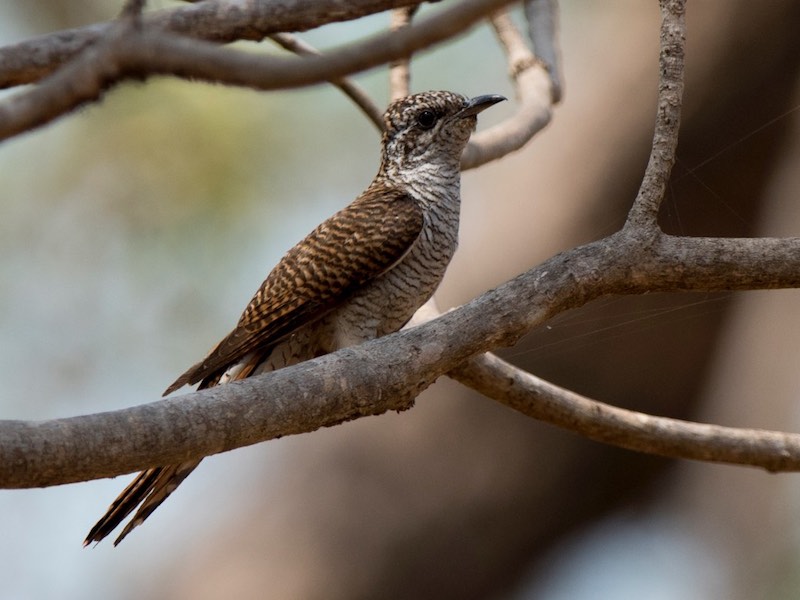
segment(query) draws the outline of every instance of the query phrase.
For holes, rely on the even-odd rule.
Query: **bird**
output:
[[[436,290],[457,247],[460,206],[460,158],[476,126],[478,113],[507,98],[494,94],[471,97],[448,91],[429,91],[406,96],[392,102],[384,112],[380,167],[369,187],[350,204],[326,220],[283,256],[249,302],[234,329],[201,360],[181,375],[164,391],[165,396],[186,385],[198,384],[198,390],[278,369],[400,330]],[[136,510],[114,543],[115,547],[156,509],[201,462],[201,458],[176,464],[152,467],[138,474],[89,532],[83,545],[101,541]]]

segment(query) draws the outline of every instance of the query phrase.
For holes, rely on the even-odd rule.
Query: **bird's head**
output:
[[[449,170],[458,170],[461,155],[477,122],[477,114],[506,98],[499,95],[485,95],[469,99],[463,95],[447,91],[429,91],[408,96],[397,100],[390,104],[384,115],[384,131],[382,143],[382,171],[388,175],[413,171],[425,165],[432,167],[445,167]]]

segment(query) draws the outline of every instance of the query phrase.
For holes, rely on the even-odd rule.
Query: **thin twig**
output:
[[[390,100],[394,101],[410,94],[410,56],[393,61],[389,65],[389,78]],[[391,12],[391,17],[390,30],[395,31],[405,28],[410,25],[412,19],[418,8],[418,6],[403,7],[395,9]]]
[[[383,131],[384,127],[382,116],[382,112],[375,102],[370,98],[366,90],[349,78],[340,78],[329,81],[346,94],[363,112],[379,131]],[[267,36],[285,49],[302,56],[318,56],[322,54],[316,48],[296,36],[286,33],[278,33]]]

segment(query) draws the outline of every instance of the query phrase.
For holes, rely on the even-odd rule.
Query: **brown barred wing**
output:
[[[390,269],[405,256],[419,235],[423,225],[422,208],[413,198],[397,189],[374,184],[354,202],[324,222],[287,253],[269,275],[246,308],[235,329],[227,336],[200,362],[181,375],[166,391],[165,395],[185,385],[215,377],[251,352],[272,346],[305,324],[318,320],[345,301],[351,293]]]

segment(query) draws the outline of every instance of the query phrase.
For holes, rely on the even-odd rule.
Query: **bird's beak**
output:
[[[506,100],[505,96],[494,94],[488,95],[481,95],[468,100],[465,107],[456,115],[461,118],[472,116],[477,114],[499,102]]]

